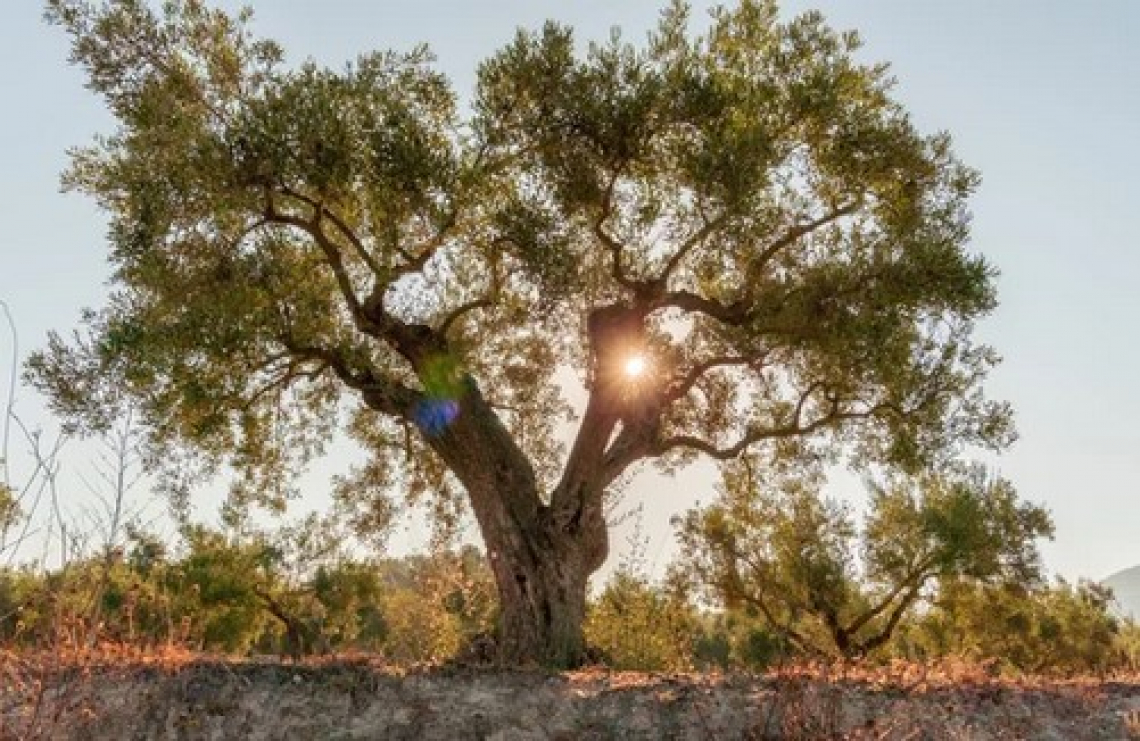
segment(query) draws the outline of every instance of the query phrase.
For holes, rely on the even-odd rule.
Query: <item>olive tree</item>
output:
[[[885,645],[919,601],[940,606],[942,585],[956,583],[1030,586],[1042,582],[1037,540],[1054,534],[1049,514],[1039,506],[1020,501],[1009,482],[989,475],[981,466],[959,466],[954,470],[873,486],[865,522],[859,527],[849,508],[822,495],[811,477],[777,482],[754,476],[749,465],[736,465],[726,472],[720,498],[710,507],[690,511],[683,519],[679,537],[685,546],[684,570],[717,601],[730,607],[743,606],[757,613],[769,629],[781,634],[802,651],[861,657]]]
[[[857,34],[834,32],[815,12],[782,22],[773,1],[749,0],[714,12],[704,32],[693,31],[686,5],[672,4],[644,45],[614,37],[580,52],[570,29],[553,23],[518,35],[482,64],[468,111],[425,51],[366,53],[342,69],[286,64],[278,44],[253,36],[248,12],[229,17],[197,0],[171,0],[158,11],[142,0],[48,0],[48,18],[72,37],[72,56],[119,123],[76,153],[65,183],[96,198],[110,216],[111,297],[70,340],[58,337],[32,363],[32,375],[67,417],[94,426],[111,395],[128,394],[142,407],[156,450],[238,470],[238,492],[274,504],[295,471],[338,430],[347,430],[371,455],[370,462],[338,480],[338,496],[365,527],[389,492],[424,493],[469,503],[485,541],[500,597],[499,649],[504,660],[566,665],[583,659],[586,580],[608,556],[604,500],[648,460],[669,471],[701,455],[725,462],[747,451],[787,459],[844,445],[864,459],[921,463],[964,442],[1003,446],[1012,435],[1005,406],[985,401],[979,384],[996,356],[971,340],[973,322],[995,306],[992,268],[968,249],[968,198],[979,177],[954,157],[947,134],[920,134],[892,95],[888,69],[856,60]],[[568,411],[553,373],[575,368],[587,398],[569,442],[554,435]]]

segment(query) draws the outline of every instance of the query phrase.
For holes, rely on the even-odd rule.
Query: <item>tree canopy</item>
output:
[[[909,611],[944,582],[990,583],[1026,589],[1040,584],[1042,578],[1036,540],[1053,535],[1052,520],[1042,507],[1019,501],[1009,481],[989,476],[980,466],[964,467],[955,472],[873,486],[864,524],[858,528],[850,510],[835,500],[824,498],[812,477],[781,481],[754,473],[752,466],[741,464],[726,470],[719,500],[709,507],[690,511],[680,524],[686,570],[718,602],[732,607],[743,605],[757,612],[770,630],[785,635],[801,650],[859,657],[886,644]]]
[[[480,66],[471,110],[464,109],[427,50],[366,53],[341,69],[286,64],[279,45],[252,35],[248,11],[231,17],[197,0],[173,0],[158,11],[142,0],[48,0],[46,15],[72,37],[72,58],[117,119],[116,129],[75,152],[66,185],[93,196],[110,216],[111,296],[71,340],[57,336],[31,361],[31,375],[67,418],[97,427],[123,395],[139,404],[161,460],[179,463],[185,450],[210,467],[228,463],[238,471],[237,495],[280,506],[292,475],[343,429],[372,454],[368,462],[338,481],[338,497],[365,531],[383,521],[391,492],[467,497],[487,542],[517,655],[579,626],[550,656],[579,655],[582,610],[539,609],[552,582],[576,595],[607,554],[603,500],[635,465],[653,460],[667,470],[703,455],[726,461],[750,452],[785,462],[826,457],[842,446],[860,460],[914,468],[944,459],[965,443],[1001,447],[1013,437],[1007,406],[985,400],[980,384],[997,356],[971,339],[974,322],[995,307],[992,267],[968,250],[970,197],[979,175],[955,159],[947,134],[922,135],[894,97],[887,67],[858,61],[859,37],[831,30],[816,12],[782,23],[774,1],[748,0],[717,10],[699,34],[684,3],[670,5],[646,43],[635,46],[616,35],[579,53],[571,29],[554,23],[517,36]],[[589,396],[567,450],[554,432],[570,411],[552,377],[558,367],[575,369]],[[511,619],[515,604],[531,604],[530,618]],[[643,372],[626,373],[632,357],[642,358]]]

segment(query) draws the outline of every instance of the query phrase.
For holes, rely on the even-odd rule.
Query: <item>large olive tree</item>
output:
[[[856,61],[857,36],[832,32],[815,13],[782,24],[773,1],[751,0],[715,12],[702,36],[693,34],[685,5],[672,5],[644,46],[611,39],[580,54],[569,29],[555,24],[523,33],[480,66],[472,110],[463,110],[426,51],[366,54],[340,70],[284,64],[279,46],[250,35],[247,15],[227,16],[196,0],[170,0],[159,13],[143,0],[48,0],[48,17],[73,37],[72,57],[119,122],[116,129],[75,153],[67,184],[96,198],[109,215],[113,293],[72,340],[57,339],[33,361],[32,375],[69,417],[94,425],[115,393],[141,403],[156,446],[234,465],[247,492],[265,499],[338,428],[347,429],[372,455],[371,462],[340,481],[339,493],[366,521],[381,491],[458,492],[466,497],[482,531],[501,597],[499,647],[505,660],[568,665],[582,659],[586,580],[609,552],[603,502],[634,466],[654,460],[667,470],[703,455],[727,461],[747,451],[787,460],[844,445],[865,461],[924,462],[963,441],[1001,446],[1011,436],[1005,407],[985,402],[978,387],[994,354],[970,341],[972,323],[995,306],[991,267],[968,251],[967,198],[979,179],[953,157],[947,135],[920,135],[891,94],[887,69]],[[567,408],[551,375],[560,367],[577,369],[588,398],[566,451],[553,435]]]

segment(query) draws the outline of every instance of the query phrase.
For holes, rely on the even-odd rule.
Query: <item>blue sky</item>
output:
[[[864,59],[892,62],[899,96],[924,131],[950,130],[960,157],[983,172],[984,184],[974,201],[974,247],[1001,269],[999,310],[978,331],[1006,357],[988,385],[991,395],[1013,401],[1022,440],[994,462],[1027,498],[1048,506],[1057,522],[1057,540],[1044,546],[1047,567],[1068,577],[1104,575],[1140,562],[1140,308],[1140,258],[1135,215],[1140,209],[1140,150],[1135,141],[1140,114],[1140,3],[1124,0],[1078,3],[1053,0],[963,0],[948,4],[930,0],[788,1],[782,5],[787,16],[812,7],[822,10],[834,27],[859,29],[865,41]],[[37,0],[19,0],[0,9],[0,87],[5,105],[0,121],[0,298],[10,306],[20,329],[22,352],[41,344],[48,330],[73,327],[81,307],[100,304],[106,273],[102,217],[83,196],[58,193],[58,175],[66,163],[65,150],[109,129],[112,122],[67,60],[67,43],[60,31],[43,25]],[[580,39],[603,38],[614,25],[635,40],[652,24],[661,5],[647,0],[522,1],[262,0],[256,3],[255,30],[282,41],[293,62],[310,56],[335,67],[364,50],[430,44],[461,93],[470,90],[475,64],[509,38],[515,28],[556,18],[577,27]],[[645,504],[641,525],[650,566],[660,566],[672,550],[668,516],[711,494],[710,469],[701,466],[671,481],[647,474],[635,481],[629,502]],[[21,392],[20,408],[31,421],[47,425],[29,392]],[[12,350],[6,336],[0,336],[0,367],[6,372]],[[614,544],[620,552],[625,533],[617,533]]]

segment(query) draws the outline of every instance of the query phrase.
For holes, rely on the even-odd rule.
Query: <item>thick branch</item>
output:
[[[930,577],[928,571],[934,562],[934,556],[930,555],[911,570],[904,579],[884,596],[880,600],[877,604],[865,612],[849,626],[849,631],[854,634],[872,620],[877,617],[893,603],[899,595],[906,592],[908,596],[903,602],[906,602],[911,599],[910,594],[917,594]]]
[[[652,451],[653,441],[648,439],[643,435],[637,434],[632,427],[624,427],[606,452],[602,466],[602,485],[607,486],[624,473],[632,464],[645,457]]]
[[[392,379],[378,378],[372,371],[354,372],[340,353],[331,348],[302,344],[287,336],[277,338],[297,359],[318,361],[333,371],[341,382],[360,393],[365,402],[372,408],[394,417],[408,419],[413,407],[420,398],[419,393]]]
[[[261,599],[268,612],[282,624],[286,632],[286,648],[291,657],[296,661],[311,650],[313,638],[312,631],[303,621],[295,616],[265,589],[255,585],[253,589],[254,594]]]
[[[463,395],[457,400],[461,411],[447,426],[436,434],[424,434],[424,442],[438,454],[467,491],[484,536],[498,541],[487,542],[490,550],[525,536],[533,536],[542,505],[534,468],[496,412],[489,406],[473,378],[465,377]]]
[[[749,356],[714,356],[694,365],[686,374],[673,380],[671,384],[643,401],[638,406],[640,413],[636,418],[624,416],[622,430],[606,450],[603,465],[603,480],[606,486],[617,478],[631,465],[640,459],[652,454],[657,450],[661,411],[670,404],[681,399],[710,371],[719,367],[757,366],[765,356],[764,352]]]
[[[666,292],[660,295],[651,305],[654,310],[669,308],[674,308],[691,313],[701,313],[730,326],[740,326],[746,323],[751,317],[751,313],[747,308],[747,303],[739,301],[729,305],[683,290]]]
[[[886,624],[881,631],[874,636],[858,644],[859,653],[864,655],[884,644],[891,636],[905,614],[918,598],[920,591],[916,589],[907,593],[892,612]]]
[[[604,393],[596,387],[591,394],[577,434],[573,444],[561,479],[552,495],[552,509],[568,517],[574,515],[584,504],[583,498],[590,495],[600,496],[604,485],[601,478],[603,456],[619,418],[618,411]]]
[[[347,304],[354,324],[361,332],[388,342],[417,369],[426,356],[443,349],[445,344],[441,334],[424,325],[408,324],[400,321],[385,312],[382,306],[370,299],[367,304],[362,304],[356,293],[339,248],[323,231],[322,222],[327,213],[319,203],[314,208],[314,212],[310,220],[276,210],[271,201],[266,205],[266,218],[278,223],[293,226],[306,232],[312,237],[324,254]]]
[[[637,419],[623,420],[621,431],[605,451],[601,468],[601,486],[606,487],[624,473],[632,464],[654,452],[659,432],[660,422],[659,408],[655,408],[652,414]]]

